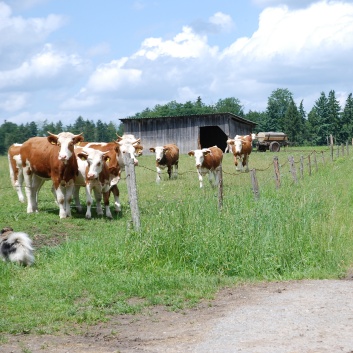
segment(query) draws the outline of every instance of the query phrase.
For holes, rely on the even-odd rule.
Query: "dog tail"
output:
[[[33,264],[34,260],[32,241],[26,233],[19,232],[15,232],[10,234],[7,241],[13,249],[9,255],[10,261],[17,262],[23,265],[29,266]]]

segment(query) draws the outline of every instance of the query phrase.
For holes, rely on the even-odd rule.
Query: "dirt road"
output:
[[[144,352],[163,353],[182,353],[186,352],[199,353],[343,353],[353,353],[353,280],[309,280],[249,285],[222,290],[214,301],[203,303],[197,308],[180,312],[169,312],[159,306],[137,316],[119,316],[107,323],[85,328],[82,335],[69,334],[52,336],[45,335],[41,336],[30,335],[7,336],[7,342],[0,344],[0,353],[114,353],[140,353]]]

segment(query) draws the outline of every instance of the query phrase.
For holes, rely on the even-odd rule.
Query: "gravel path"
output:
[[[289,353],[353,353],[353,280],[306,280],[248,285],[222,290],[213,302],[204,302],[197,308],[180,312],[170,312],[163,308],[158,307],[150,309],[142,315],[134,316],[119,316],[106,323],[91,327],[84,328],[81,335],[68,334],[51,336],[47,335],[38,336],[30,334],[6,337],[6,342],[0,345],[0,353],[119,353],[140,353],[144,352],[165,353]]]

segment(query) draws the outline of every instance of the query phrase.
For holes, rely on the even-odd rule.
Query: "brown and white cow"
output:
[[[8,152],[8,157],[10,176],[11,182],[17,193],[19,201],[23,203],[25,200],[22,190],[23,178],[23,172],[20,151],[22,144],[14,144],[9,147]]]
[[[134,155],[137,157],[143,154],[143,147],[140,142],[140,139],[138,139],[132,134],[123,134],[123,136],[120,136],[117,134],[118,139],[116,141],[117,143],[130,144],[128,143],[132,144],[135,149]]]
[[[75,182],[74,198],[76,206],[80,213],[82,209],[79,199],[79,190],[81,186],[85,187],[86,193],[86,200],[87,208],[85,217],[91,220],[92,192],[93,191],[95,196],[97,212],[97,216],[102,216],[103,212],[101,204],[102,196],[104,201],[106,217],[112,219],[112,215],[109,206],[110,174],[108,165],[109,161],[108,151],[102,152],[97,149],[76,147],[75,149],[75,153],[77,157],[78,167],[79,172]]]
[[[251,135],[236,135],[234,139],[228,139],[226,143],[230,146],[234,156],[234,162],[236,169],[242,171],[245,166],[245,171],[249,171],[249,156],[252,151],[252,146],[253,134]]]
[[[204,187],[203,186],[203,175],[209,174],[209,181],[212,187],[216,187],[219,182],[219,171],[221,167],[223,158],[223,153],[221,149],[214,145],[213,147],[194,150],[188,152],[188,156],[194,156],[195,158],[196,166],[200,183],[200,188]],[[213,178],[213,183],[211,182]]]
[[[74,188],[74,184],[78,173],[78,166],[76,157],[74,153],[74,146],[84,140],[82,134],[76,135],[69,132],[62,132],[57,135],[50,133],[47,137],[34,137],[24,142],[20,149],[23,172],[26,187],[25,187],[27,199],[27,213],[38,212],[37,194],[45,181],[51,179],[53,183],[53,190],[60,209],[59,214],[60,218],[65,218],[71,216],[70,204]]]
[[[179,148],[174,144],[167,144],[163,146],[150,147],[150,152],[155,153],[156,159],[156,163],[157,175],[156,182],[160,182],[161,178],[161,169],[167,168],[167,170],[170,180],[172,177],[177,178],[178,172],[179,152]]]
[[[114,203],[116,212],[121,212],[121,205],[119,197],[119,190],[117,184],[120,181],[121,171],[125,170],[125,166],[124,155],[130,156],[133,160],[135,165],[138,165],[138,161],[135,157],[136,150],[135,147],[139,142],[141,140],[137,139],[138,140],[125,141],[127,140],[121,140],[107,143],[101,142],[84,142],[79,146],[92,148],[104,152],[108,152],[107,155],[108,157],[107,162],[110,174],[110,191],[114,196]],[[143,147],[140,144],[141,150]]]

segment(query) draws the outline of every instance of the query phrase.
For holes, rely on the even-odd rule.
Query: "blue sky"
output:
[[[353,92],[353,1],[267,0],[130,0],[0,0],[0,125],[6,120],[19,124],[34,121],[62,121],[65,125],[71,123],[79,116],[89,120],[119,123],[119,119],[173,100],[182,103],[196,100],[199,95],[205,104],[211,104],[228,97],[239,98],[245,110],[265,111],[270,94],[277,88],[286,88],[291,91],[297,104],[303,100],[305,109],[308,113],[321,93],[334,90],[343,108],[348,94]]]

